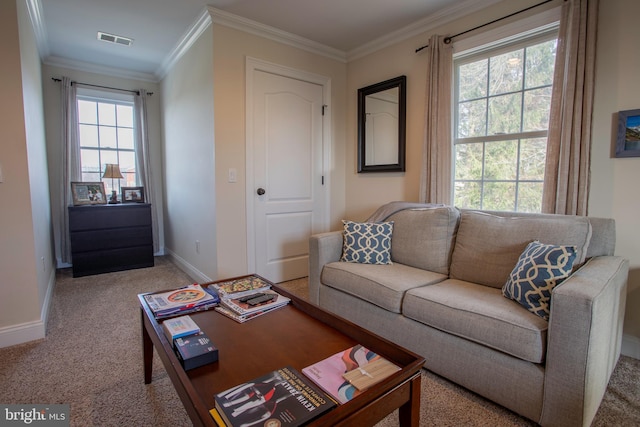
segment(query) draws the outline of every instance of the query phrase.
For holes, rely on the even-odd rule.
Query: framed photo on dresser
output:
[[[121,187],[122,195],[122,203],[145,203],[144,191],[144,187]]]
[[[86,205],[105,204],[107,203],[107,199],[105,195],[105,188],[103,182],[71,182],[71,187],[73,202],[73,206]]]

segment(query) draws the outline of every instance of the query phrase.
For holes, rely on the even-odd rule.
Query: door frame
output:
[[[255,272],[256,266],[255,226],[254,228],[255,200],[254,194],[255,188],[254,166],[253,115],[253,81],[254,73],[258,71],[266,72],[315,84],[322,86],[323,96],[322,147],[322,173],[324,180],[322,199],[323,208],[325,213],[322,223],[323,231],[328,231],[330,222],[330,179],[329,170],[331,151],[331,111],[329,107],[331,98],[331,79],[328,77],[292,68],[247,56],[245,62],[246,89],[245,96],[245,154],[246,186],[245,190],[246,200],[247,266],[249,272]]]

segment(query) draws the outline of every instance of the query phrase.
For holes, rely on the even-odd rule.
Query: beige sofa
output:
[[[375,219],[394,222],[391,244],[392,264],[376,265],[340,261],[343,248],[343,231],[313,235],[310,240],[310,298],[315,303],[425,357],[426,368],[544,426],[588,426],[596,413],[620,353],[629,261],[613,255],[615,246],[615,225],[613,220],[588,217],[470,211],[445,206],[402,209],[402,205],[389,205],[380,208]],[[577,251],[576,268],[571,275],[553,290],[548,321],[503,296],[501,289],[528,243],[534,240],[554,245],[574,245]]]

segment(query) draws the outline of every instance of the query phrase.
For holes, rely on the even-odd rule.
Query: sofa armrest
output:
[[[589,425],[596,413],[620,354],[629,265],[628,260],[614,256],[601,256],[593,258],[555,289],[552,294],[545,376],[543,408],[540,425]]]
[[[309,297],[311,302],[315,304],[319,304],[319,298],[320,278],[324,265],[331,262],[339,261],[342,254],[343,238],[343,231],[335,231],[313,235],[309,239],[309,277],[308,281],[309,287]]]

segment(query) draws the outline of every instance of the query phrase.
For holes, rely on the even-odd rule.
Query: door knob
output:
[[[262,188],[258,188],[257,190],[257,194],[260,195],[260,196],[265,194],[267,192]]]

